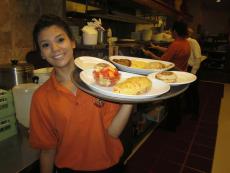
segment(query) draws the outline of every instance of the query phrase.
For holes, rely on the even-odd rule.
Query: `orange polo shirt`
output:
[[[185,39],[177,39],[171,43],[167,50],[162,56],[160,59],[160,60],[169,61],[174,63],[176,67],[183,71],[187,71],[188,60],[190,56],[190,47],[189,42]]]
[[[35,92],[32,99],[30,115],[30,135],[29,140],[32,147],[39,149],[52,149],[56,147],[57,151],[55,159],[55,165],[60,168],[67,168],[75,170],[100,170],[105,169],[114,165],[118,162],[123,152],[123,148],[120,140],[112,137],[108,134],[107,129],[121,106],[117,104],[108,102],[104,102],[103,106],[99,107],[95,104],[96,98],[78,89],[75,96],[64,87],[57,82],[53,71],[50,79],[39,88]]]

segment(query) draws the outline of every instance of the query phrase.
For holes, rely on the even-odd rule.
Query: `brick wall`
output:
[[[24,60],[27,52],[33,48],[32,39],[32,33],[33,27],[35,23],[41,14],[48,13],[53,13],[63,17],[64,13],[64,6],[65,0],[1,0],[0,3],[0,60],[0,64],[9,63],[11,58],[16,58],[20,60]]]

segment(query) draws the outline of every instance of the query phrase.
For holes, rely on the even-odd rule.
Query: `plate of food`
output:
[[[149,74],[148,77],[151,79],[156,79],[161,80],[171,85],[172,86],[174,86],[188,84],[193,82],[197,79],[196,75],[193,74],[188,72],[180,71],[164,71],[162,72],[158,72]]]
[[[154,72],[159,72],[171,69],[172,68],[176,65],[175,64],[167,61],[156,60],[150,59],[141,58],[125,56],[113,56],[109,57],[109,59],[119,70],[137,74],[146,75],[147,75]]]
[[[82,70],[94,68],[95,65],[99,63],[105,63],[110,65],[111,66],[116,67],[113,64],[108,61],[107,61],[103,59],[98,58],[90,56],[79,56],[81,57],[77,57],[74,61],[75,65],[81,69]]]
[[[103,71],[105,67],[101,68],[96,67],[95,69],[90,69],[84,70],[80,72],[80,79],[93,91],[100,94],[100,95],[104,95],[111,98],[111,100],[115,100],[120,99],[118,100],[124,101],[121,99],[127,100],[130,102],[134,101],[138,101],[142,102],[143,99],[154,98],[163,94],[170,90],[170,85],[166,83],[154,78],[150,79],[146,76],[119,71],[112,69]]]

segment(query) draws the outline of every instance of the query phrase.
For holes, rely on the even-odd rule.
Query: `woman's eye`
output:
[[[60,37],[62,38],[58,38],[58,42],[60,42],[60,43],[64,41],[64,38]]]
[[[45,43],[41,45],[42,48],[46,48],[50,46],[49,45],[48,43]]]

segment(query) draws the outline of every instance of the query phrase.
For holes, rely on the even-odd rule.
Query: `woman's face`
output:
[[[43,29],[40,33],[38,37],[39,46],[41,51],[41,55],[43,59],[47,60],[53,67],[59,68],[68,67],[68,65],[72,65],[73,61],[74,61],[73,52],[73,48],[75,48],[75,42],[69,38],[65,31],[60,27],[54,25]]]

